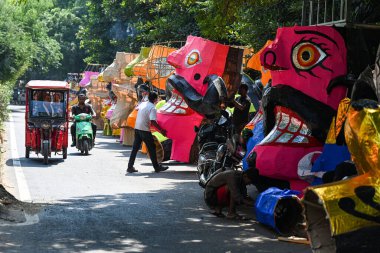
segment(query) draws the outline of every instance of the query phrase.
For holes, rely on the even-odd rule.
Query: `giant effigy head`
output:
[[[168,62],[175,67],[175,75],[171,76],[168,81],[179,93],[183,95],[191,108],[201,114],[212,114],[218,109],[220,101],[227,97],[233,97],[237,90],[241,79],[242,56],[243,50],[214,42],[200,37],[188,36],[185,46],[175,51],[168,56]]]
[[[312,162],[320,153],[328,132],[332,118],[334,117],[340,101],[346,96],[347,89],[345,79],[347,72],[347,52],[344,39],[335,28],[326,26],[304,27],[295,26],[279,28],[275,39],[272,44],[263,50],[261,54],[261,62],[263,66],[271,71],[272,85],[270,89],[262,99],[262,103],[264,114],[264,127],[265,137],[254,149],[256,159],[254,165],[262,176],[273,178],[287,182],[287,187],[298,190],[304,189],[309,183],[302,179],[302,171],[311,166]],[[280,160],[282,165],[278,166]]]
[[[158,112],[157,119],[160,125],[167,130],[167,137],[173,140],[171,159],[184,162],[192,161],[195,157],[190,154],[196,154],[194,142],[196,135],[194,128],[195,126],[199,127],[205,115],[212,115],[220,111],[220,104],[227,96],[232,97],[237,91],[241,79],[242,49],[234,48],[198,37],[188,36],[185,46],[171,53],[167,58],[168,63],[175,67],[175,74],[169,77],[167,85],[171,87],[171,97],[166,104],[162,106]]]
[[[331,107],[337,109],[339,102],[346,92],[346,88],[342,86],[336,86],[337,78],[345,76],[347,72],[347,62],[346,58],[347,54],[344,39],[335,28],[326,26],[302,27],[294,26],[296,27],[289,27],[279,28],[274,42],[265,49],[261,54],[262,65],[266,68],[270,69],[272,74],[272,87],[287,85],[318,101]]]

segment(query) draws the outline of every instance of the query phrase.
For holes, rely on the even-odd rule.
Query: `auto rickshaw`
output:
[[[32,80],[27,83],[26,88],[26,100],[25,123],[25,157],[29,158],[31,151],[42,155],[44,164],[48,164],[48,160],[52,153],[62,153],[63,159],[67,159],[68,135],[68,118],[69,84],[63,81],[48,81]]]

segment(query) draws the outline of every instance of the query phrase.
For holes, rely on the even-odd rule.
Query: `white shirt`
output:
[[[156,109],[154,104],[148,101],[149,102],[143,102],[137,107],[138,111],[135,125],[135,129],[143,131],[150,131],[150,121],[152,120],[156,120],[157,118],[156,113]]]

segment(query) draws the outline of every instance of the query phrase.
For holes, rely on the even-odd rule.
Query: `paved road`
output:
[[[53,157],[49,165],[42,165],[42,158],[33,154],[30,159],[24,159],[24,118],[22,106],[11,106],[12,120],[7,123],[7,142],[9,147],[6,156],[6,164],[3,174],[3,183],[12,194],[21,199],[42,204],[37,215],[27,215],[26,222],[22,223],[0,222],[0,252],[26,252],[30,253],[53,252],[256,252],[307,253],[311,252],[309,246],[278,242],[276,234],[269,229],[253,221],[240,222],[214,217],[208,213],[202,197],[204,193],[197,183],[194,166],[184,165],[171,166],[169,171],[158,173],[154,173],[149,160],[141,154],[136,161],[136,168],[141,172],[131,175],[124,175],[130,148],[121,146],[113,137],[98,137],[96,146],[88,157],[81,156],[74,148],[69,148],[67,160],[63,161],[60,156]],[[14,128],[15,140],[9,136],[12,132]]]

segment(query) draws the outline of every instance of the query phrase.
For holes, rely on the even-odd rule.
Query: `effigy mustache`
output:
[[[189,107],[201,114],[208,115],[212,115],[220,111],[220,103],[222,99],[227,97],[227,90],[224,82],[222,78],[216,75],[210,75],[206,77],[204,81],[204,85],[208,85],[207,91],[204,96],[198,93],[196,89],[192,87],[190,83],[187,82],[185,78],[179,75],[171,75],[168,79],[168,83],[181,94],[184,98]]]
[[[315,99],[310,97],[298,90],[286,85],[277,85],[269,89],[271,90],[265,94],[262,100],[262,103],[264,111],[264,123],[265,121],[264,130],[266,135],[274,128],[276,119],[274,110],[276,106],[282,106],[288,108],[298,114],[304,121],[316,139],[322,143],[325,142],[332,119],[335,115],[336,111],[329,106]]]

